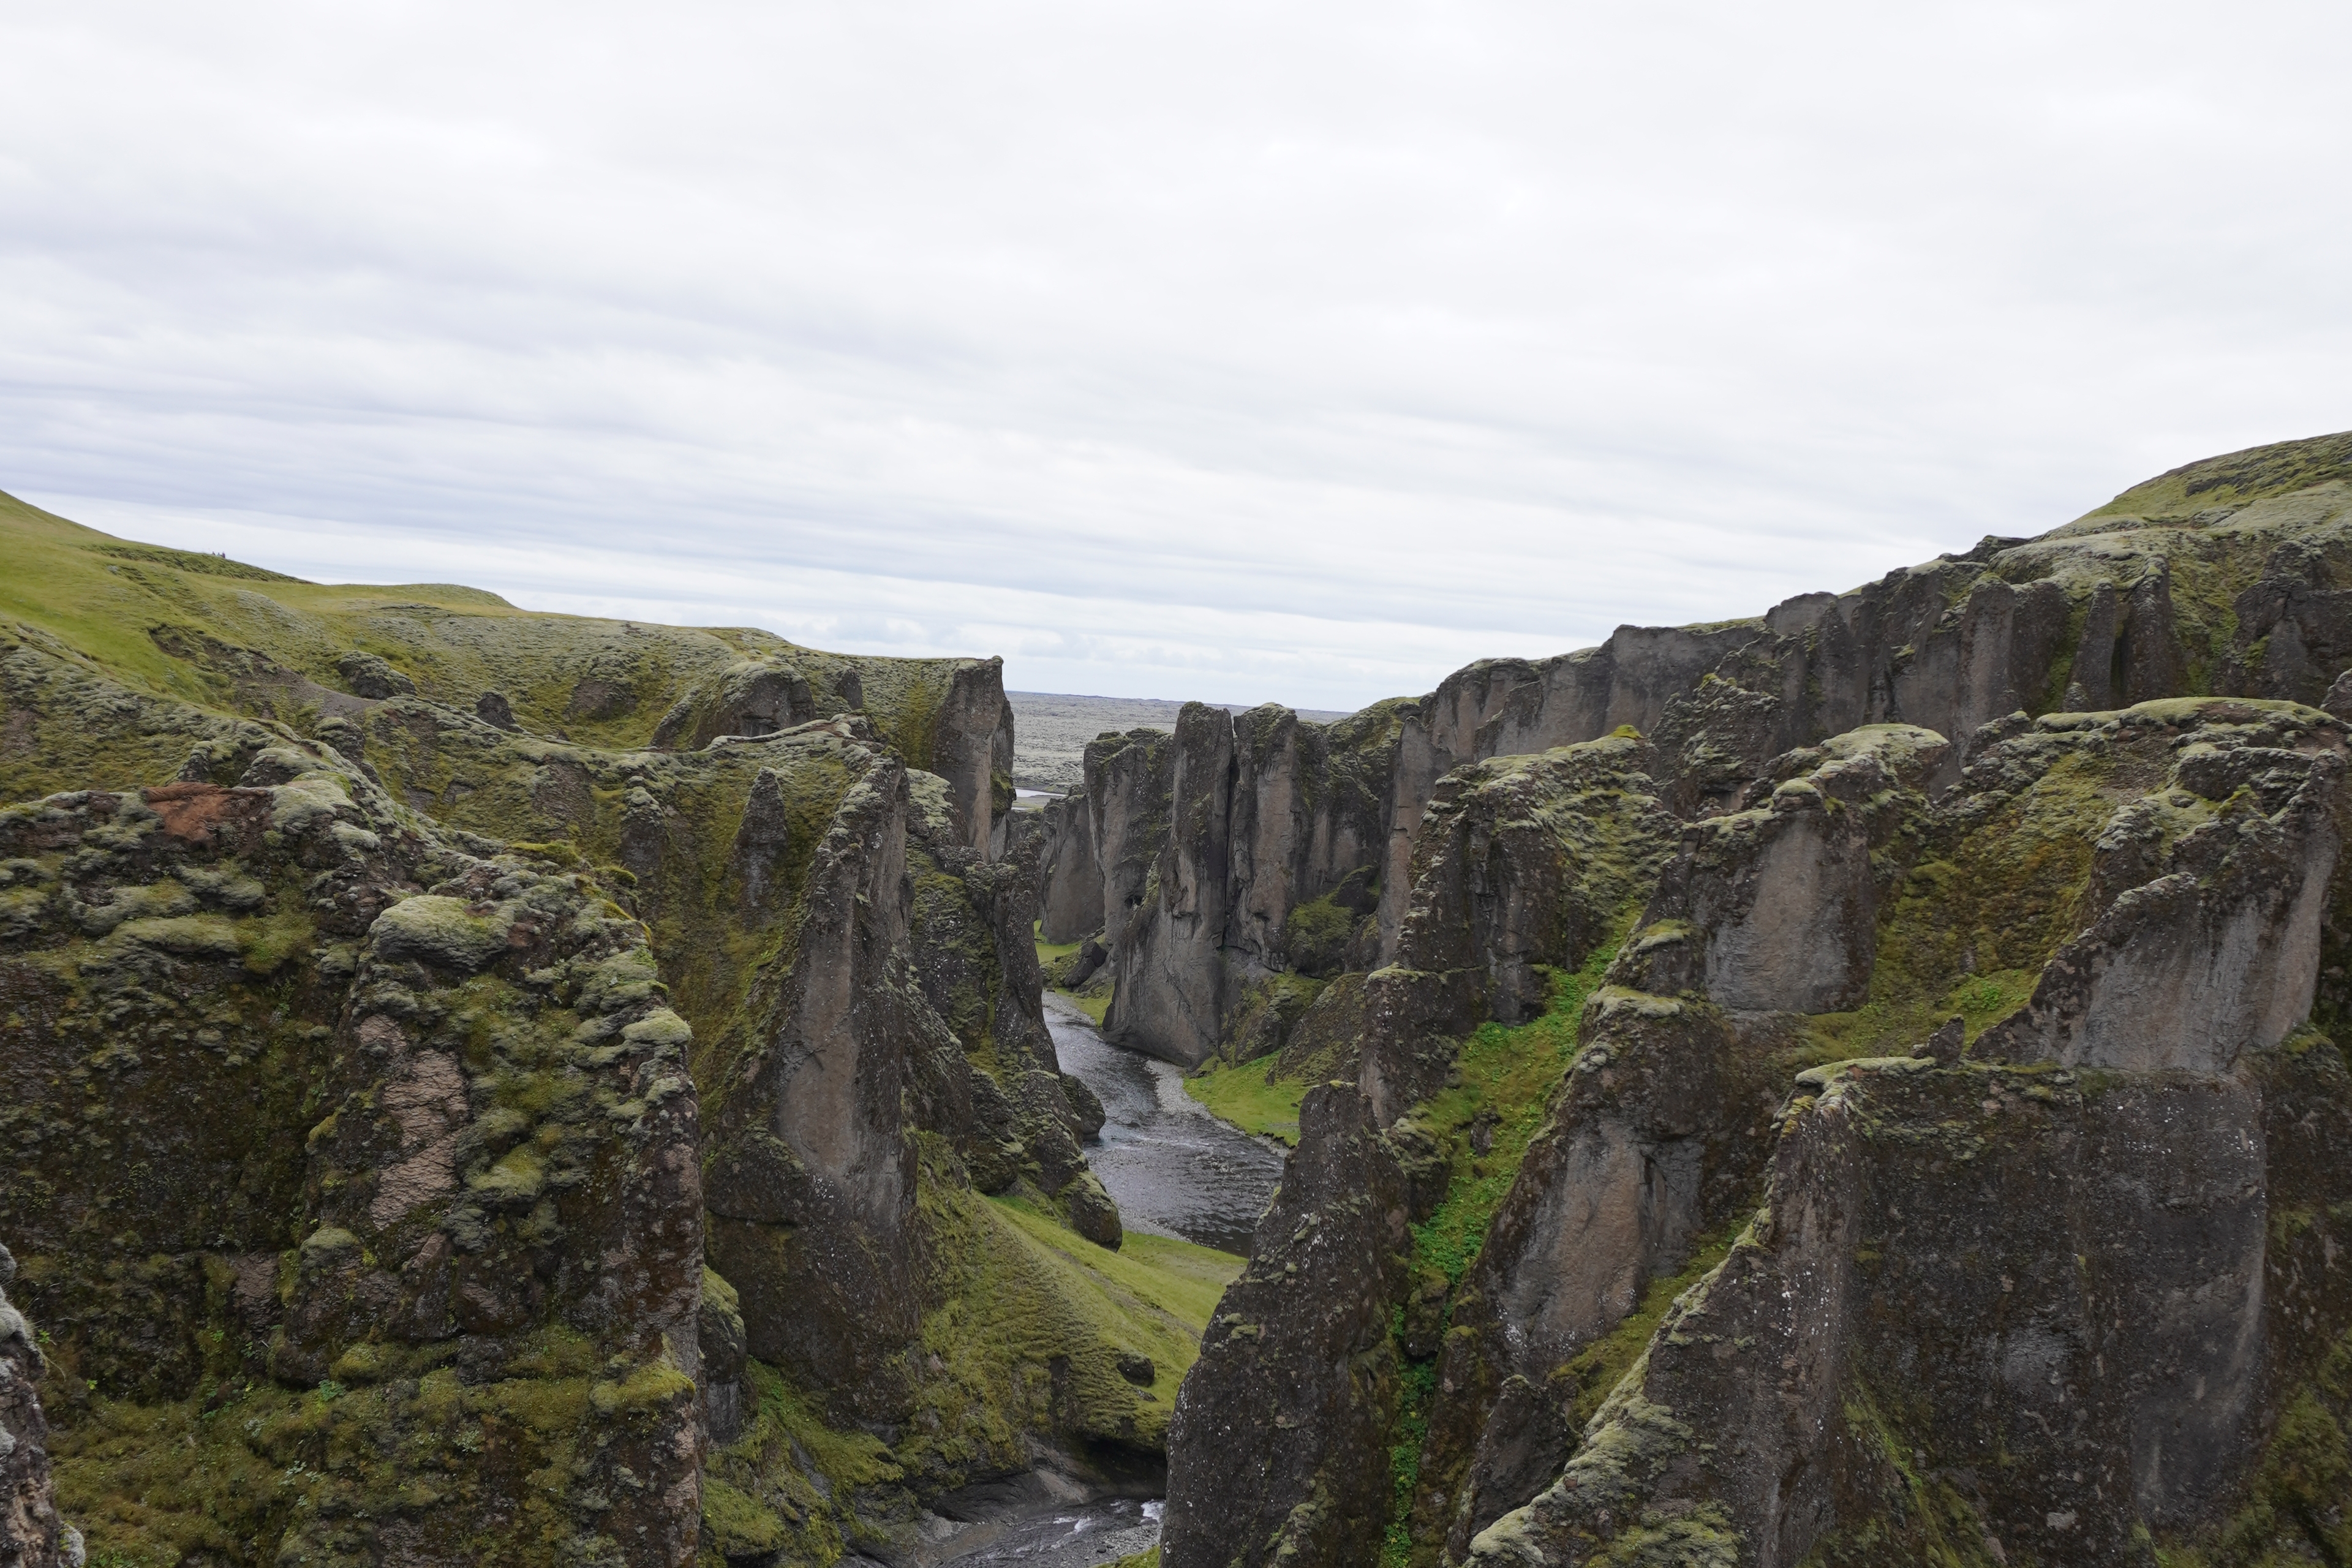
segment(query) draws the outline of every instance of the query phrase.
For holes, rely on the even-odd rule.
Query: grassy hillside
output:
[[[282,720],[301,731],[364,700],[348,670],[353,655],[376,657],[422,700],[470,712],[485,691],[502,694],[522,731],[616,751],[647,746],[667,711],[748,660],[788,664],[809,682],[818,715],[863,706],[916,766],[929,763],[924,731],[955,660],[848,657],[802,647],[760,629],[682,627],[525,611],[486,591],[451,584],[341,585],[309,583],[220,557],[121,541],[0,493],[0,551],[10,569],[0,580],[0,629],[142,695],[179,700],[221,713]],[[0,784],[13,799],[28,793],[2,773]]]

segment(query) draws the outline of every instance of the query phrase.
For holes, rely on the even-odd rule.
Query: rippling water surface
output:
[[[1083,1080],[1101,1100],[1108,1115],[1099,1143],[1087,1147],[1089,1162],[1118,1206],[1127,1230],[1168,1236],[1230,1252],[1246,1254],[1255,1225],[1279,1180],[1284,1155],[1278,1145],[1244,1133],[1213,1117],[1185,1093],[1179,1068],[1108,1045],[1088,1017],[1066,999],[1049,992],[1044,1000],[1061,1068]],[[1149,1549],[1159,1539],[1160,1502],[1119,1498],[1042,1510],[979,1526],[956,1539],[957,1552],[941,1568],[1021,1564],[1027,1568],[1093,1568]]]
[[[988,1538],[944,1564],[941,1568],[991,1568],[994,1565],[1022,1564],[1028,1568],[1094,1568],[1150,1549],[1159,1540],[1161,1502],[1122,1498],[1092,1504],[1069,1506],[978,1527],[966,1539]]]
[[[1064,997],[1046,993],[1046,1016],[1062,1069],[1081,1079],[1100,1098],[1108,1116],[1099,1144],[1086,1150],[1090,1163],[1118,1207],[1126,1228],[1172,1237],[1234,1253],[1247,1254],[1253,1232],[1280,1177],[1284,1152],[1277,1144],[1244,1133],[1211,1115],[1185,1092],[1180,1068],[1107,1044],[1087,1017]]]

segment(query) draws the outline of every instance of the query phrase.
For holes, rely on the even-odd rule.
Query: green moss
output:
[[[1270,1136],[1294,1147],[1297,1143],[1299,1109],[1309,1084],[1280,1080],[1273,1077],[1280,1054],[1270,1053],[1253,1061],[1233,1066],[1214,1064],[1190,1074],[1183,1082],[1188,1095],[1220,1118],[1252,1134]]]
[[[589,1391],[589,1402],[599,1416],[609,1417],[625,1413],[650,1410],[681,1397],[691,1396],[694,1384],[667,1360],[640,1363],[618,1380],[596,1382]]]
[[[2313,1375],[2283,1411],[2238,1512],[2217,1530],[2196,1536],[2168,1538],[2159,1554],[2166,1566],[2194,1564],[2200,1568],[2269,1568],[2273,1565],[2314,1561],[2340,1563],[2352,1558],[2352,1331],[2337,1337]]]
[[[1806,1066],[1862,1057],[1906,1054],[1953,1015],[1963,1016],[1970,1040],[2025,1004],[2048,958],[2080,927],[2094,843],[2119,804],[2137,792],[2139,782],[2106,753],[2067,751],[2038,778],[1984,816],[1954,831],[1930,855],[1905,870],[1882,914],[1868,998],[1859,1009],[1809,1017],[1793,1064]]]
[[[1325,977],[1344,969],[1344,953],[1360,917],[1328,895],[1295,906],[1285,921],[1285,950],[1292,964],[1302,973]]]
[[[2352,434],[2270,444],[2189,464],[2129,489],[2087,515],[2084,521],[2117,515],[2189,516],[2212,508],[2232,506],[2325,483],[2352,480]]]
[[[1409,1526],[1427,1436],[1430,1407],[1435,1390],[1436,1366],[1434,1361],[1402,1363],[1399,1408],[1390,1451],[1391,1487],[1389,1521],[1382,1542],[1381,1568],[1404,1568],[1412,1559],[1412,1542]],[[1401,1332],[1402,1310],[1394,1330]]]
[[[1244,1260],[1168,1238],[1130,1234],[1117,1253],[1097,1247],[1061,1226],[1034,1201],[1011,1196],[988,1201],[942,1179],[925,1159],[919,1204],[940,1294],[923,1314],[913,1415],[894,1447],[861,1434],[827,1431],[814,1405],[770,1369],[753,1365],[754,1397],[744,1438],[711,1459],[709,1471],[754,1507],[726,1500],[728,1529],[742,1539],[765,1531],[771,1515],[788,1534],[787,1556],[828,1562],[859,1542],[848,1503],[858,1489],[913,1487],[938,1491],[1033,1464],[1038,1445],[1161,1452],[1177,1386],[1197,1355],[1200,1332]],[[1139,1354],[1152,1361],[1154,1380],[1140,1389],[1120,1373],[1120,1357]]]
[[[883,1443],[867,1433],[835,1431],[820,1419],[813,1402],[773,1368],[754,1359],[747,1364],[745,1426],[737,1441],[707,1456],[703,1477],[703,1563],[759,1552],[782,1552],[791,1562],[832,1563],[865,1542],[854,1501],[897,1486],[905,1477]]]
[[[1851,1466],[1850,1486],[1876,1493],[1874,1509],[1855,1522],[1832,1529],[1817,1541],[1805,1558],[1803,1568],[1858,1568],[1890,1561],[1922,1563],[1933,1568],[2000,1568],[1986,1521],[1969,1499],[1919,1456],[1935,1453],[1938,1435],[1915,1419],[1899,1418],[1864,1377],[1849,1381],[1840,1415],[1849,1449],[1861,1463]]]
[[[1645,1286],[1638,1306],[1602,1338],[1585,1347],[1559,1369],[1565,1384],[1561,1391],[1571,1402],[1570,1425],[1576,1429],[1587,1425],[1643,1353],[1675,1301],[1716,1270],[1748,1221],[1745,1216],[1696,1240],[1687,1262],[1675,1274],[1652,1280]]]
[[[1514,1181],[1528,1144],[1542,1126],[1549,1095],[1579,1050],[1578,1026],[1586,1000],[1597,990],[1618,948],[1614,941],[1596,948],[1574,973],[1550,972],[1551,994],[1546,1014],[1519,1026],[1483,1024],[1460,1049],[1458,1079],[1413,1113],[1448,1148],[1454,1167],[1445,1197],[1428,1220],[1412,1227],[1415,1259],[1441,1269],[1457,1285],[1483,1244],[1488,1225]],[[1494,1123],[1488,1153],[1477,1155],[1468,1138],[1469,1128],[1484,1117]]]
[[[620,1423],[685,1396],[686,1382],[660,1357],[629,1366],[619,1378],[592,1385],[566,1331],[556,1330],[524,1349],[509,1372],[538,1365],[560,1371],[465,1385],[445,1366],[408,1381],[298,1391],[243,1379],[218,1384],[198,1399],[147,1405],[98,1398],[85,1401],[77,1420],[53,1428],[52,1454],[61,1509],[86,1532],[94,1560],[158,1568],[195,1562],[256,1564],[276,1561],[343,1561],[331,1544],[354,1527],[371,1534],[395,1523],[418,1549],[443,1557],[547,1568],[580,1561],[578,1543],[593,1534],[592,1516],[573,1511],[573,1487],[516,1486],[517,1509],[486,1535],[471,1504],[485,1468],[552,1478],[589,1474],[600,1442]],[[595,1389],[628,1389],[628,1398],[600,1405]]]

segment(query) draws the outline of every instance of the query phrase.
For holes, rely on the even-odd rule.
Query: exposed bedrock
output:
[[[1480,1564],[1886,1563],[1932,1560],[2147,1563],[2151,1532],[2193,1535],[2224,1519],[2260,1472],[2282,1408],[2298,1404],[2334,1425],[2299,1383],[2347,1327],[2340,1218],[2275,1224],[2271,1184],[2347,1191],[2347,1079],[2336,1047],[2320,1040],[2287,1052],[2254,1052],[2236,1076],[2131,1075],[2092,1088],[2067,1072],[1891,1061],[1822,1070],[1801,1079],[1764,1206],[1717,1271],[1679,1300],[1550,1488],[1477,1536],[1467,1560]],[[2319,1168],[2280,1163],[2326,1150]]]
[[[26,1268],[19,1293],[50,1324],[78,1444],[104,1440],[105,1402],[223,1397],[241,1379],[328,1391],[312,1413],[286,1398],[250,1407],[245,1442],[290,1458],[314,1438],[370,1456],[306,1484],[280,1549],[323,1562],[413,1561],[478,1554],[539,1562],[552,1538],[653,1563],[692,1560],[697,1507],[696,1324],[702,1235],[688,1027],[664,1003],[643,930],[583,879],[522,858],[475,856],[410,820],[331,752],[286,746],[259,752],[242,788],[197,784],[64,795],[0,813],[0,848],[11,882],[0,975],[13,1012],[2,1101],[16,1148],[1,1204]],[[499,1431],[502,1458],[453,1481],[462,1428]],[[252,1534],[266,1521],[230,1502],[221,1528]]]
[[[1653,742],[1662,801],[1687,820],[1757,808],[1774,758],[1869,725],[1906,724],[1956,742],[1916,785],[1938,794],[1957,783],[1962,744],[1982,725],[2011,714],[2102,710],[2198,692],[2319,701],[2352,657],[2352,489],[2334,478],[2297,490],[2184,510],[2174,490],[2204,480],[2169,476],[2039,540],[1993,539],[1844,593],[1801,595],[1756,618],[1693,628],[1621,628],[1600,647],[1541,660],[1484,660],[1454,674],[1425,698],[1381,703],[1332,727],[1208,710],[1194,730],[1231,725],[1233,765],[1223,790],[1196,783],[1194,805],[1223,798],[1226,821],[1180,820],[1170,813],[1175,740],[1146,731],[1097,742],[1087,776],[1093,867],[1068,854],[1051,865],[1044,903],[1074,912],[1100,879],[1104,931],[1124,989],[1122,1037],[1136,1047],[1188,1062],[1218,1047],[1268,969],[1302,968],[1292,918],[1356,874],[1377,896],[1377,936],[1344,962],[1349,969],[1398,961],[1416,837],[1444,776],[1463,763],[1588,741],[1628,725]],[[1729,936],[1717,983],[1738,986],[1738,954],[1763,930]],[[1175,850],[1181,888],[1153,881],[1161,850]],[[1223,882],[1201,876],[1210,847],[1225,852]],[[1853,977],[1826,973],[1777,984],[1833,988]],[[1083,935],[1075,912],[1056,916],[1062,941]],[[1815,858],[1792,846],[1776,877]],[[1149,957],[1118,952],[1130,930]]]
[[[1040,934],[1046,942],[1057,944],[1077,942],[1104,929],[1103,875],[1099,865],[1088,797],[1081,793],[1050,802],[1041,814],[1045,827],[1039,851]]]
[[[1425,1110],[1454,1072],[1462,1037],[1488,1016],[1491,995],[1519,1015],[1523,966],[1581,964],[1595,944],[1612,939],[1628,904],[1673,849],[1673,824],[1649,791],[1641,742],[1617,737],[1536,757],[1488,763],[1450,781],[1443,832],[1429,835],[1418,858],[1407,954],[1430,967],[1394,966],[1325,992],[1358,1025],[1360,1058],[1357,1084],[1313,1089],[1302,1111],[1301,1139],[1243,1279],[1230,1290],[1180,1397],[1172,1440],[1166,1555],[1171,1563],[1360,1563],[1377,1558],[1390,1511],[1386,1455],[1403,1394],[1391,1321],[1415,1288],[1411,1226],[1429,1219],[1468,1163],[1478,1131]],[[1474,942],[1504,942],[1509,961],[1494,966]]]
[[[0,1226],[27,1265],[11,1297],[37,1315],[56,1489],[105,1561],[654,1564],[919,1558],[937,1543],[930,1506],[968,1487],[1133,1483],[1158,1466],[1177,1383],[1193,1356],[1193,1260],[1150,1246],[1103,1267],[1123,1227],[1082,1152],[1105,1113],[1054,1059],[1032,937],[1042,821],[1008,819],[1011,730],[994,661],[843,659],[764,636],[532,616],[463,589],[317,616],[247,567],[144,558],[137,577],[110,570],[119,542],[36,518],[60,578],[112,605],[119,578],[171,606],[156,637],[171,691],[47,631],[14,623],[0,638],[0,783],[19,804],[0,814]],[[39,798],[53,777],[177,783]],[[26,510],[0,497],[14,549]]]
[[[1213,1054],[1221,1034],[1229,956],[1225,948],[1234,879],[1234,735],[1232,721],[1222,710],[1188,703],[1164,747],[1168,826],[1139,903],[1115,935],[1112,954],[1115,991],[1106,1023],[1106,1035],[1118,1043],[1191,1067]]]
[[[1876,947],[1880,873],[1874,860],[1926,811],[1924,788],[1951,751],[1942,736],[1910,726],[1876,724],[1775,758],[1759,785],[1769,793],[1761,805],[1695,822],[1683,831],[1680,851],[1664,871],[1615,977],[1622,983],[1664,994],[1696,989],[1724,1008],[1748,1011],[1833,1012],[1859,1005],[1868,994]]]
[[[1118,1043],[1190,1066],[1218,1051],[1257,981],[1296,967],[1297,913],[1323,900],[1342,928],[1335,953],[1362,918],[1349,907],[1360,896],[1342,889],[1353,874],[1360,889],[1378,838],[1393,727],[1381,709],[1327,726],[1302,723],[1287,710],[1268,705],[1238,716],[1202,704],[1187,704],[1172,735],[1147,730],[1099,739],[1087,748],[1087,816],[1101,886],[1101,915],[1116,984],[1108,1032]],[[1085,857],[1073,851],[1058,860],[1044,896],[1049,907],[1078,908]]]
[[[1995,1059],[2049,1060],[2074,1067],[2228,1072],[2242,1051],[2275,1047],[2310,1011],[2319,976],[2324,917],[2344,831],[2345,733],[2341,723],[2315,710],[2284,705],[2208,701],[2148,705],[2115,721],[2118,743],[2135,730],[2172,729],[2173,768],[2162,785],[2117,810],[2099,837],[2084,902],[2092,923],[2062,948],[2043,972],[2029,1006],[1978,1041],[1975,1054]]]
[[[1586,1042],[1451,1303],[1450,1327],[1439,1345],[1429,1434],[1412,1501],[1412,1534],[1459,1557],[1473,1534],[1550,1484],[1576,1442],[1572,1411],[1591,1394],[1597,1371],[1576,1359],[1634,1310],[1650,1283],[1683,1268],[1700,1236],[1753,1206],[1769,1150],[1770,1116],[1782,1096],[1759,1042],[1742,1039],[1737,1024],[1706,1005],[1606,990],[1591,1003],[1581,1031]]]
[[[1450,1497],[1446,1554],[1476,1562],[1570,1563],[1661,1552],[1660,1561],[1794,1563],[1828,1542],[1832,1561],[1902,1561],[1952,1549],[2078,1561],[2142,1561],[2144,1530],[2211,1533],[2238,1502],[2294,1386],[2352,1313],[2332,1254],[2265,1255],[2271,1141],[2291,1119],[2302,1150],[2350,1126],[2341,1059],[2324,1038],[2277,1048],[2306,1012],[2343,806],[2341,725],[2294,704],[2202,700],[1987,729],[1950,802],[1891,841],[1929,887],[1983,864],[1990,887],[1970,889],[2049,955],[2029,1005],[1972,1043],[1971,1055],[2041,1065],[1957,1068],[1960,1020],[1911,1059],[1804,1073],[1780,1137],[1772,1191],[1727,1263],[1677,1307],[1581,1435],[1547,1425],[1580,1406],[1575,1360],[1550,1359],[1550,1390],[1515,1366],[1542,1326],[1498,1293],[1461,1293],[1424,1468],[1422,1517],[1433,1533]],[[1969,942],[1970,901],[1950,899],[1932,937],[1891,910],[1880,938],[1915,968]],[[1539,1144],[1504,1207],[1473,1280],[1523,1253],[1508,1218],[1540,1206]],[[1448,1385],[1478,1388],[1496,1388],[1471,1460],[1446,1466]],[[1599,1018],[1664,1014],[1661,998],[1602,992],[1572,1081],[1622,1051]],[[1696,944],[1678,936],[1620,959],[1618,971],[1664,989]],[[1531,1506],[1496,1518],[1549,1444],[1568,1461]],[[2288,1278],[2330,1304],[2304,1300],[2283,1342],[2265,1293]],[[1570,1298],[1606,1328],[1626,1299],[1579,1281]],[[2332,1156],[2315,1171],[2297,1157],[2285,1181],[2352,1190]],[[1642,1251],[1588,1226],[1582,1266]],[[1579,1217],[1628,1184],[1593,1163]],[[1766,1142],[1751,1127],[1723,1168],[1750,1170]],[[2161,957],[2136,967],[2098,957],[2137,942]],[[1987,1386],[2000,1386],[2005,1411],[1967,1412]],[[2109,1068],[2087,1093],[2066,1067]],[[2086,1024],[2134,1007],[2128,1031]],[[2027,1384],[2063,1409],[2063,1422],[2032,1406]],[[2032,1268],[2046,1295],[2017,1299]]]
[[[1301,1142],[1259,1229],[1247,1271],[1226,1291],[1179,1396],[1170,1438],[1171,1466],[1162,1557],[1172,1563],[1373,1562],[1391,1486],[1384,1457],[1399,1399],[1399,1362],[1388,1328],[1392,1305],[1405,1291],[1411,1222],[1426,1217],[1433,1199],[1426,1181],[1433,1152],[1407,1134],[1397,1139],[1374,1124],[1361,1098],[1337,1085],[1311,1089],[1301,1107]]]
[[[1942,737],[1908,726],[1871,726],[1769,760],[1749,794],[1759,805],[1679,828],[1633,777],[1591,773],[1544,800],[1517,792],[1647,753],[1629,738],[1463,769],[1441,784],[1418,842],[1402,963],[1362,981],[1362,1061],[1348,1159],[1404,1194],[1409,1246],[1315,1265],[1349,1296],[1386,1289],[1390,1332],[1340,1341],[1327,1302],[1279,1288],[1309,1231],[1294,1210],[1259,1235],[1246,1335],[1218,1342],[1187,1385],[1171,1471],[1170,1563],[1363,1563],[1381,1552],[1380,1518],[1333,1513],[1349,1455],[1297,1443],[1252,1391],[1270,1377],[1307,1378],[1336,1431],[1381,1430],[1352,1463],[1413,1454],[1386,1525],[1409,1561],[1797,1563],[1819,1537],[1858,1563],[1916,1560],[1944,1538],[1917,1537],[1916,1465],[1866,1473],[1868,1432],[1816,1438],[1871,1408],[1911,1438],[1952,1424],[1921,1413],[1912,1378],[1958,1402],[1990,1369],[2022,1385],[2008,1336],[2027,1258],[2055,1289],[2091,1277],[2061,1326],[2039,1298],[2016,1310],[2083,1352],[2105,1392],[2070,1388],[2071,1447],[1986,1424],[1917,1447],[1950,1468],[1989,1537],[2058,1558],[2043,1481],[2033,1469],[2105,1446],[2105,1515],[2075,1510],[2087,1561],[2118,1560],[2137,1529],[2210,1532],[2242,1499],[2284,1405],[2352,1312],[2333,1247],[2278,1237],[2266,1215],[2283,1113],[2304,1150],[2352,1112],[2334,1047],[2301,1025],[2325,960],[2345,793],[2343,721],[2290,702],[2200,699],[1986,726],[1940,802],[1925,786],[1951,765]],[[1617,897],[1647,909],[1576,1024],[1576,1049],[1457,1281],[1419,1225],[1461,1199],[1498,1123],[1459,1120],[1471,1029],[1507,1007],[1519,927],[1478,914],[1542,904],[1560,930],[1608,906],[1556,868],[1562,843],[1612,839],[1637,851]],[[1744,1224],[1749,1232],[1701,1292],[1728,1292],[1765,1242],[1819,1216],[1835,1230],[1752,1290],[1755,1313],[1696,1346],[1653,1289],[1708,1268]],[[1667,1440],[1689,1473],[1728,1476],[1756,1447],[1749,1492],[1627,1489],[1610,1468]],[[1942,1097],[1843,1117],[1835,1159],[1803,1140],[1823,1084]],[[1190,1448],[1204,1431],[1269,1466],[1246,1511],[1212,1506],[1243,1461]],[[2282,1342],[2262,1315],[2288,1274],[2330,1300]],[[1799,1375],[1823,1356],[1899,1384],[1900,1418],[1838,1380]],[[1728,1342],[1758,1382],[1671,1400],[1643,1377],[1725,1378]],[[1790,1081],[1809,1062],[1875,1051],[1916,1055],[1807,1075],[1786,1111]],[[1910,1305],[1967,1296],[1934,1269],[1968,1274],[1979,1318]],[[1328,1115],[1302,1131],[1297,1166],[1328,1159]],[[2352,1191],[2340,1163],[2305,1167],[2285,1180]],[[1878,1258],[1918,1268],[1857,1305]],[[2023,1145],[1989,1133],[2071,1108]],[[1887,1184],[1864,1221],[1855,1170]],[[1580,826],[1564,837],[1533,831],[1551,808]],[[1577,963],[1573,945],[1528,955],[1528,966]]]
[[[1679,826],[1652,795],[1650,748],[1637,737],[1625,736],[1464,766],[1440,781],[1424,818],[1412,866],[1413,893],[1405,911],[1405,946],[1414,971],[1478,971],[1483,1015],[1511,1025],[1542,1011],[1549,995],[1538,968],[1573,962],[1612,937],[1627,902],[1644,893]]]
[[[774,987],[754,1008],[758,1036],[740,1044],[713,1091],[707,1180],[710,1266],[740,1292],[751,1352],[820,1386],[831,1385],[845,1412],[898,1407],[886,1369],[915,1334],[919,1311],[909,1230],[915,1205],[915,1150],[901,1110],[914,1057],[956,1052],[944,1026],[921,1001],[896,936],[908,926],[905,769],[892,758],[872,759],[837,807],[807,871],[793,963],[754,984]]]
[[[15,1279],[16,1265],[5,1246],[0,1246],[0,1564],[9,1568],[80,1568],[83,1555],[79,1533],[60,1520],[57,1510],[47,1453],[48,1428],[41,1408],[37,1386],[47,1368],[35,1330],[9,1301],[6,1289]]]

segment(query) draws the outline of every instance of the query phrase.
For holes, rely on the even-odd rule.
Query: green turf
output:
[[[1297,1143],[1299,1106],[1310,1084],[1303,1081],[1276,1080],[1272,1076],[1279,1053],[1271,1054],[1239,1065],[1212,1065],[1186,1078],[1186,1092],[1218,1117],[1250,1133],[1274,1137],[1293,1147]]]

